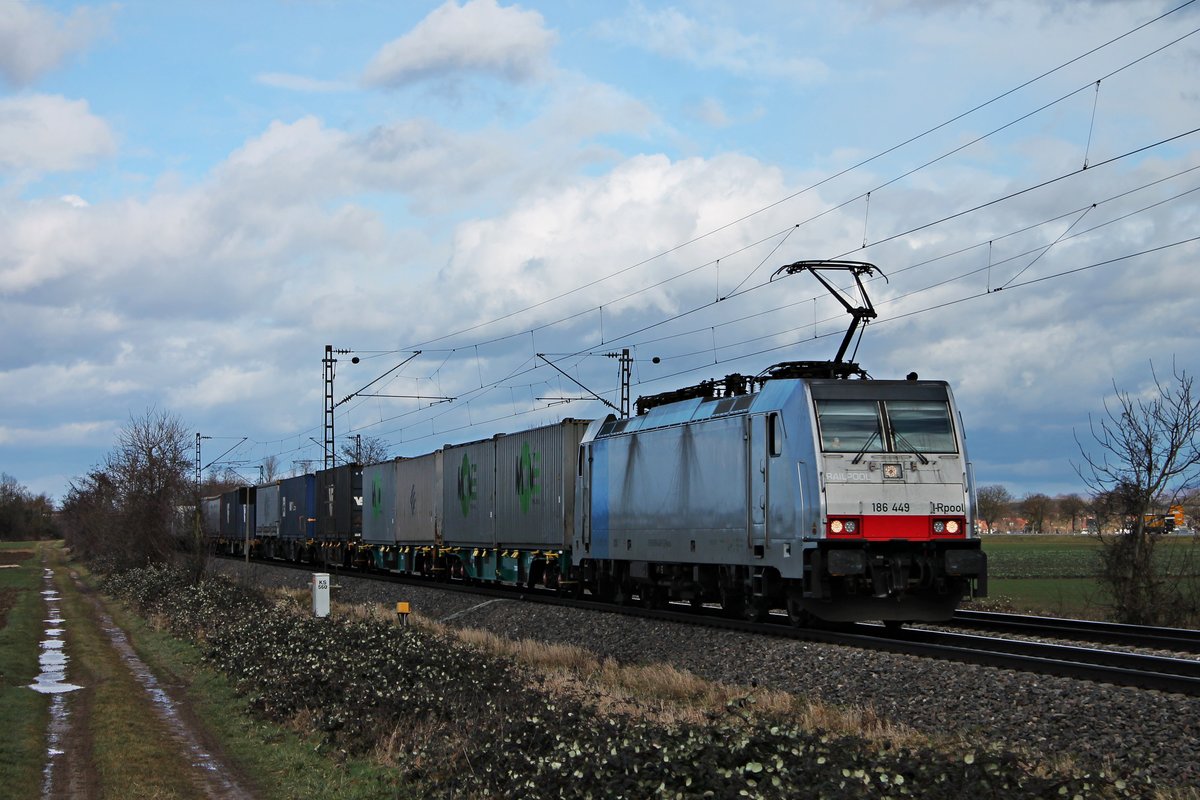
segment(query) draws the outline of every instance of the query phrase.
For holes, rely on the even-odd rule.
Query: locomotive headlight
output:
[[[945,527],[947,533],[954,534],[959,531],[959,525],[958,521],[953,519],[947,521]]]
[[[856,520],[845,520],[845,532],[851,534],[856,533],[857,529],[857,525]]]
[[[839,534],[843,532],[843,528],[844,526],[842,520],[832,520],[829,524],[829,531],[835,534]]]
[[[946,531],[946,523],[942,520],[935,520],[933,524],[933,528],[934,532],[940,534]]]

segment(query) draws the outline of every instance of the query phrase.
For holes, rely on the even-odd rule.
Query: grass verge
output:
[[[201,798],[201,790],[192,782],[192,767],[172,738],[142,687],[114,649],[92,605],[72,579],[66,566],[56,565],[55,570],[66,631],[66,650],[71,660],[68,673],[71,681],[84,687],[69,697],[71,730],[67,742],[77,753],[88,754],[90,780],[94,780],[102,798]]]
[[[341,753],[328,750],[316,737],[303,735],[291,726],[267,723],[253,713],[245,696],[239,696],[227,678],[204,663],[198,645],[173,637],[151,621],[120,608],[109,607],[114,618],[128,634],[138,654],[166,684],[181,686],[185,702],[207,732],[221,744],[222,758],[244,776],[252,776],[256,797],[265,800],[287,800],[318,797],[334,800],[368,800],[385,797],[401,800],[406,796],[395,772],[364,758],[347,758]],[[294,727],[301,727],[304,720],[296,720]]]
[[[17,565],[11,568],[0,569],[0,732],[0,786],[13,797],[36,797],[40,795],[49,702],[46,697],[28,689],[39,673],[38,650],[43,630],[44,604],[40,594],[42,571],[38,543],[0,543],[0,563]]]

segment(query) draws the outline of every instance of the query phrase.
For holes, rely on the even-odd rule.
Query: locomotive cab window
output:
[[[768,451],[771,457],[775,457],[780,456],[783,451],[783,433],[780,415],[776,413],[773,413],[768,416]]]
[[[895,399],[881,400],[819,399],[815,400],[822,451],[830,453],[957,453],[957,446],[948,404],[944,401]]]
[[[907,451],[931,453],[956,453],[956,448],[949,410],[944,403],[920,401],[893,400],[885,402],[885,408],[890,425],[894,448],[899,451]]]
[[[883,450],[878,402],[866,400],[832,400],[817,400],[817,411],[823,451],[835,453],[855,453],[869,449]]]

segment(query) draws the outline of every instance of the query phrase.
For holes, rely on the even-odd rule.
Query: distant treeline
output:
[[[0,540],[32,540],[58,537],[53,504],[47,495],[35,495],[22,485],[13,476],[0,472]]]

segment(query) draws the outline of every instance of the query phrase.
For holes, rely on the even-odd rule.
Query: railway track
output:
[[[890,629],[865,623],[824,627],[793,627],[783,614],[772,614],[767,621],[755,623],[724,617],[718,607],[693,608],[675,603],[661,609],[614,605],[586,599],[572,599],[549,592],[508,587],[439,582],[398,575],[339,570],[329,570],[337,576],[417,585],[442,590],[467,592],[483,596],[535,602],[766,635],[891,652],[1146,689],[1200,696],[1200,659],[1159,655],[921,628]],[[1070,620],[1060,621],[1077,624],[1055,627],[1049,618],[961,611],[954,619],[961,626],[1007,625],[1006,632],[1111,643],[1119,633],[1124,637],[1119,643],[1189,653],[1197,651],[1188,647],[1175,647],[1170,642],[1200,643],[1200,632],[1175,629],[1156,629],[1139,634],[1138,627]],[[313,572],[314,566],[267,560],[254,562]],[[1086,633],[1093,628],[1097,632],[1094,640]]]
[[[993,612],[959,611],[954,614],[953,625],[963,628],[1082,641],[1122,645],[1175,652],[1200,654],[1200,631],[1186,629],[1155,627],[1095,621],[1023,615]]]

